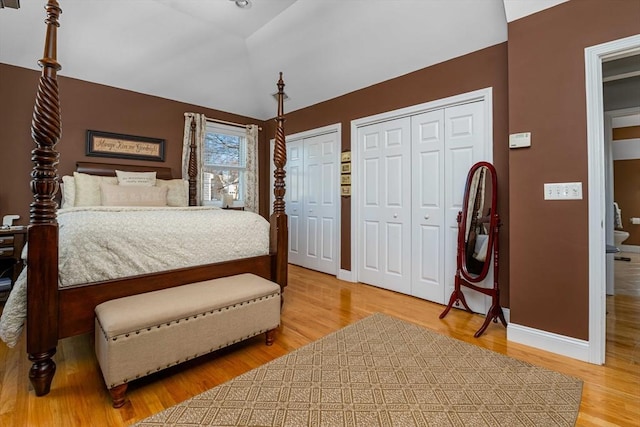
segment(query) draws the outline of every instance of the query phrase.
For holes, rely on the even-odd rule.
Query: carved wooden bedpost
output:
[[[195,117],[191,116],[190,133],[189,139],[190,143],[189,149],[188,170],[189,200],[189,206],[195,206],[198,204],[197,195],[197,176],[198,170],[197,163],[196,140],[196,126]]]
[[[31,173],[31,188],[34,199],[30,206],[30,223],[28,231],[27,295],[27,351],[33,364],[28,375],[38,397],[48,393],[56,368],[52,358],[56,351],[58,335],[58,242],[57,204],[53,199],[59,188],[57,169],[59,155],[55,147],[61,135],[61,126],[57,77],[57,72],[62,68],[57,61],[57,36],[58,20],[61,10],[56,0],[48,0],[46,7],[47,17],[45,21],[47,27],[44,51],[44,56],[38,63],[42,70],[38,86],[31,128],[32,137],[36,145],[32,152],[33,169]]]
[[[274,187],[274,196],[273,213],[270,218],[271,228],[271,234],[270,245],[271,252],[277,251],[275,262],[276,262],[275,275],[272,280],[279,284],[283,290],[287,283],[288,253],[288,239],[287,216],[285,212],[285,179],[286,173],[284,169],[286,162],[286,147],[284,129],[284,122],[285,120],[283,112],[284,90],[285,85],[282,78],[281,72],[277,85],[278,89],[278,114],[276,118],[277,125],[275,138],[274,157],[275,170],[274,175],[275,180]]]

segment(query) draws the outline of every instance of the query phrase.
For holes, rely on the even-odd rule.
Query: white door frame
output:
[[[336,133],[337,143],[336,157],[335,159],[336,165],[340,165],[341,141],[341,122],[285,136],[285,143],[292,140],[303,139],[332,133]],[[336,268],[337,277],[339,278],[341,253],[341,208],[340,210],[341,201],[338,189],[336,195],[337,200],[335,204],[336,208],[335,216],[336,220],[336,228],[334,236],[335,240]],[[273,188],[274,182],[274,178],[273,174],[275,165],[271,159],[270,161],[270,188]],[[273,155],[275,143],[275,139],[270,139],[270,158],[273,159]],[[269,213],[271,216],[273,209],[274,195],[271,191]],[[340,183],[340,168],[336,166],[336,182]]]
[[[606,330],[606,303],[605,299],[606,277],[605,249],[606,241],[605,225],[606,211],[605,207],[604,120],[602,77],[602,62],[616,58],[640,53],[640,35],[637,35],[585,48],[585,64],[588,164],[589,258],[589,325],[588,362],[596,364],[603,364],[605,360]]]
[[[359,176],[358,166],[360,157],[358,140],[357,136],[359,127],[422,113],[429,111],[476,101],[484,101],[484,114],[486,141],[493,141],[493,117],[492,86],[482,89],[399,109],[351,121],[351,172],[352,176],[351,191],[351,271],[340,270],[339,278],[354,282],[358,282],[356,263],[361,250],[360,240],[356,234],[358,221],[360,214],[358,207],[361,201],[362,193],[358,187],[358,179],[352,178]],[[489,158],[493,158],[493,144],[489,143],[487,150]]]

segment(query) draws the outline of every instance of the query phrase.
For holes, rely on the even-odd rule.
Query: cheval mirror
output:
[[[491,320],[495,323],[499,319],[506,328],[507,324],[499,300],[498,269],[498,244],[499,216],[497,212],[497,178],[494,166],[487,162],[478,162],[471,167],[467,177],[463,205],[463,210],[458,213],[457,264],[453,291],[447,306],[438,318],[443,319],[448,313],[454,304],[459,308],[460,302],[468,312],[472,312],[462,291],[463,286],[491,297],[492,302],[483,324],[474,335],[477,339],[485,331]],[[493,286],[486,288],[478,285],[486,278],[490,270],[493,265]]]

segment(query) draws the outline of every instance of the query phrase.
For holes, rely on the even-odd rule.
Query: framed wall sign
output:
[[[165,152],[164,150],[165,140],[161,139],[105,132],[88,130],[86,138],[86,156],[92,156],[131,159],[157,161],[164,161]]]
[[[351,186],[349,185],[342,185],[341,188],[341,196],[350,196],[351,194]]]
[[[341,163],[341,173],[343,174],[348,173],[346,174],[351,173],[351,163]]]

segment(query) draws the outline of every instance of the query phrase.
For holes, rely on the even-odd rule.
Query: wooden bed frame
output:
[[[93,329],[94,309],[97,304],[111,299],[189,283],[247,272],[256,274],[278,283],[283,290],[287,283],[288,234],[284,200],[286,151],[284,133],[283,99],[284,87],[281,73],[277,83],[278,91],[274,161],[275,165],[274,204],[270,222],[270,251],[269,255],[118,279],[58,290],[58,231],[56,194],[59,188],[57,169],[59,154],[55,147],[61,136],[61,122],[58,91],[57,74],[61,67],[56,58],[58,20],[61,10],[57,0],[46,0],[46,31],[44,56],[38,63],[42,70],[38,85],[31,129],[36,148],[32,150],[33,167],[31,185],[33,200],[30,206],[30,220],[28,229],[27,298],[27,318],[26,325],[28,358],[33,362],[29,376],[37,396],[46,395],[50,390],[56,367],[53,359],[59,339],[88,332]],[[195,193],[196,158],[194,149],[189,164],[190,199],[192,203]],[[79,163],[77,171],[95,173],[97,168],[103,168],[107,175],[112,164]]]

